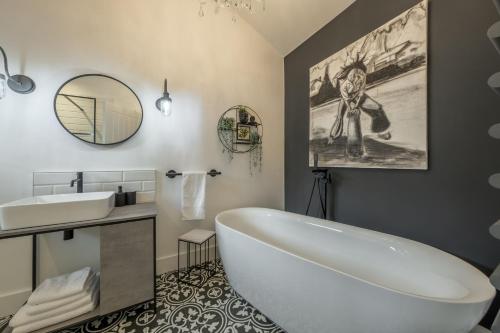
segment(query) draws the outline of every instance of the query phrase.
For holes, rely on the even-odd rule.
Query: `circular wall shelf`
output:
[[[263,132],[263,127],[261,118],[252,108],[242,105],[237,105],[230,108],[220,117],[217,128],[219,140],[227,151],[234,153],[247,153],[252,151],[262,144]]]

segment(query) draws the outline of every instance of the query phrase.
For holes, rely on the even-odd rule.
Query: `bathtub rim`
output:
[[[247,238],[254,240],[264,245],[286,254],[294,257],[298,259],[318,266],[341,275],[348,277],[369,285],[386,290],[392,293],[417,298],[424,300],[450,304],[475,304],[492,302],[496,295],[496,290],[491,284],[487,276],[474,266],[462,259],[452,254],[429,245],[409,239],[381,232],[359,227],[326,220],[276,209],[256,207],[245,207],[222,211],[216,215],[215,220],[216,227],[220,226],[228,229]],[[485,298],[480,295],[467,296],[460,298],[453,298],[431,297],[400,290],[385,286],[356,276],[304,257],[281,248],[249,235],[226,224],[218,219],[223,215],[243,210],[246,211],[257,210],[282,213],[294,215],[303,218],[309,218],[320,221],[327,224],[337,224],[344,225],[350,228],[365,231],[369,231],[377,234],[389,236],[402,240],[422,245],[458,259],[461,263],[471,267],[479,274],[483,276],[488,284],[491,296],[487,297],[488,291],[485,291]],[[302,222],[309,224],[309,222]]]

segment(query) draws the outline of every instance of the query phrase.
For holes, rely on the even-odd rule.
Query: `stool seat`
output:
[[[194,229],[189,232],[184,234],[179,237],[179,240],[182,241],[198,244],[202,244],[215,235],[215,231],[206,230],[200,229]]]

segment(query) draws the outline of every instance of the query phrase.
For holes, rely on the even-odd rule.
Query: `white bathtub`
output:
[[[449,254],[426,245],[402,238],[346,225],[279,211],[259,208],[247,208],[223,212],[216,217],[216,228],[220,252],[229,281],[236,291],[289,333],[325,332],[332,333],[466,333],[473,329],[487,311],[495,294],[495,290],[485,275],[467,263]]]

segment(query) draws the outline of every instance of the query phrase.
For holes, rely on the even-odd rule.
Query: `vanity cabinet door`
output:
[[[154,298],[154,224],[152,219],[144,221],[123,223],[101,227],[101,256],[100,260],[101,266],[101,272],[100,283],[101,287],[100,296],[100,313],[105,314],[147,301]]]

